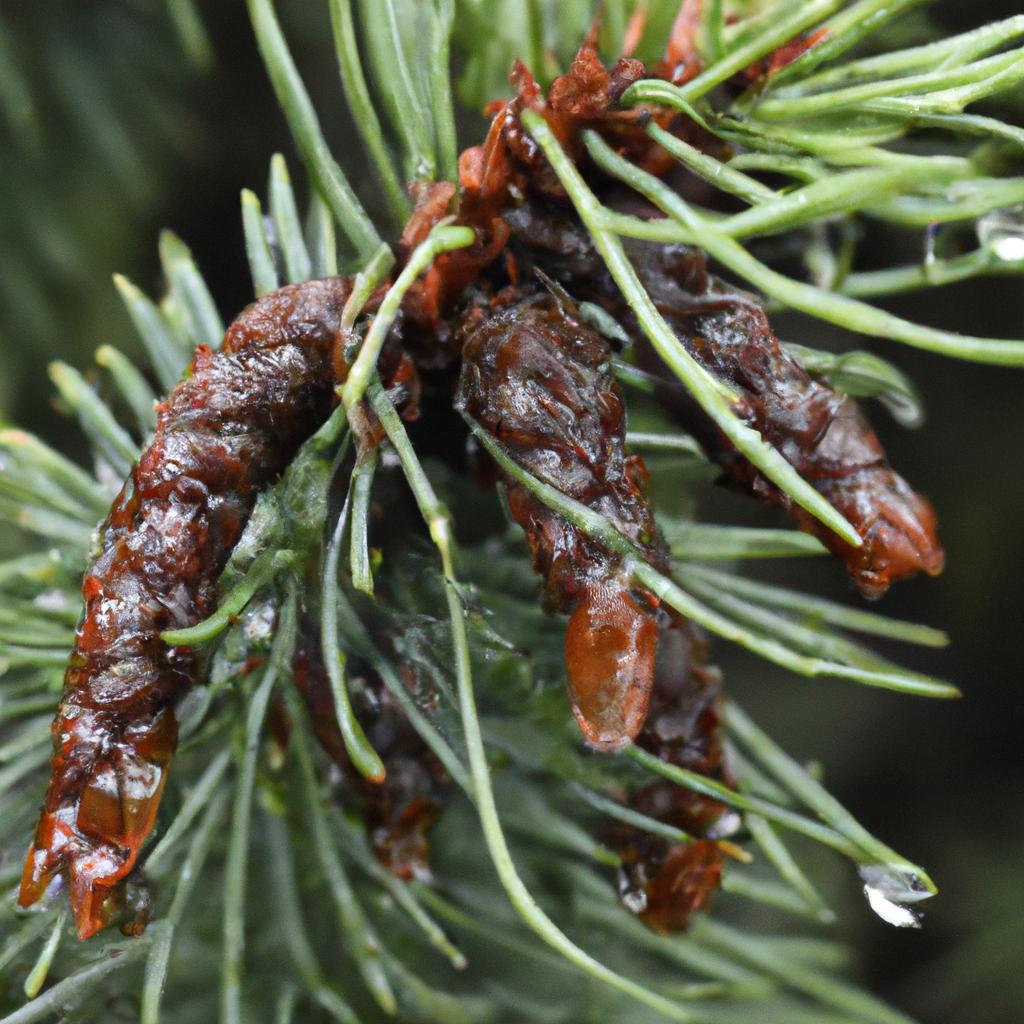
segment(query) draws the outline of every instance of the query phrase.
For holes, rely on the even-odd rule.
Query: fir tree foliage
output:
[[[223,575],[218,613],[169,639],[202,647],[210,671],[181,709],[182,742],[155,832],[125,899],[150,921],[142,934],[75,941],[60,894],[45,907],[19,911],[12,897],[45,782],[52,714],[79,610],[78,586],[97,524],[154,426],[154,401],[180,377],[195,345],[222,337],[222,315],[185,243],[168,232],[159,241],[167,292],[154,300],[123,277],[116,284],[148,359],[142,369],[110,346],[98,349],[96,384],[65,363],[50,371],[63,408],[77,419],[94,455],[88,471],[22,430],[0,431],[0,517],[32,537],[23,555],[0,564],[0,998],[4,1024],[67,1019],[166,1021],[653,1021],[901,1024],[909,1019],[845,979],[846,953],[826,936],[833,913],[796,854],[818,843],[886,921],[910,925],[936,887],[926,872],[871,833],[734,702],[726,710],[737,790],[663,763],[636,746],[610,757],[585,752],[565,707],[560,625],[542,613],[521,534],[501,524],[501,505],[439,463],[425,462],[372,372],[377,350],[409,284],[442,252],[470,242],[464,230],[440,226],[414,254],[375,315],[335,413],[260,502]],[[538,117],[524,116],[653,345],[734,443],[786,493],[840,533],[851,527],[734,415],[720,388],[670,336],[628,261],[623,236],[699,243],[721,268],[777,304],[876,338],[952,356],[1007,367],[1024,365],[1024,341],[965,337],[896,317],[866,300],[972,276],[1024,272],[1020,232],[1022,130],[976,109],[1024,78],[1024,16],[949,38],[889,42],[914,1],[705,3],[699,38],[704,70],[684,86],[640,81],[623,101],[657,101],[691,114],[736,151],[725,163],[651,127],[650,132],[686,169],[745,204],[729,217],[692,205],[589,135],[592,160],[661,207],[667,218],[649,223],[603,208]],[[591,0],[328,0],[342,88],[375,175],[355,185],[326,140],[271,0],[247,0],[255,37],[308,177],[308,202],[299,201],[285,157],[272,157],[265,194],[243,191],[241,212],[254,293],[339,272],[359,274],[350,316],[389,273],[397,231],[410,206],[400,182],[455,177],[458,123],[482,127],[464,114],[507,92],[506,71],[521,56],[545,82],[562,70],[596,15]],[[943,646],[943,632],[749,579],[749,559],[818,557],[824,549],[806,534],[696,522],[691,511],[713,476],[698,446],[657,413],[627,359],[617,369],[631,400],[631,441],[676,488],[659,517],[675,558],[671,573],[655,571],[605,519],[526,473],[480,430],[477,443],[536,497],[622,556],[637,581],[708,632],[797,673],[940,699],[957,695],[952,684],[900,667],[861,638]],[[455,793],[431,833],[433,881],[400,882],[373,859],[354,798],[329,770],[288,680],[301,612],[319,615],[339,724],[353,763],[371,777],[381,762],[358,723],[368,694],[345,669],[345,651],[370,663],[454,780]],[[620,806],[614,794],[655,775],[723,801],[741,821],[717,904],[681,937],[651,934],[619,905],[610,880],[618,856],[595,838],[608,815],[663,834],[667,827]],[[907,426],[921,421],[918,392],[896,365],[869,353],[801,349],[800,359],[839,388],[881,402]],[[921,264],[857,271],[857,222],[874,218],[929,240]],[[827,40],[732,102],[717,87],[798,34],[825,26]],[[365,397],[388,438],[379,466],[353,457],[347,413]],[[636,4],[603,0],[599,44],[608,59],[619,53]],[[677,13],[674,1],[648,2],[640,56],[657,54]],[[209,47],[192,3],[166,5],[192,57],[207,61]],[[418,704],[401,680],[395,658],[414,660],[440,698]],[[372,504],[401,509],[410,494],[412,515],[384,536],[372,524]],[[770,264],[781,240],[799,243],[804,271],[785,275]],[[381,190],[391,221],[370,219],[361,189]],[[19,112],[17,80],[0,81],[8,115]],[[286,743],[268,723],[284,712],[292,725]]]
[[[0,391],[5,408],[17,394],[22,376],[41,369],[56,353],[81,361],[118,320],[118,298],[109,288],[96,288],[88,270],[98,264],[114,265],[140,251],[139,225],[151,223],[171,188],[161,172],[170,159],[192,160],[206,139],[206,125],[192,116],[186,96],[199,71],[209,66],[211,46],[192,0],[98,0],[87,4],[7,3],[0,14],[0,286],[4,314],[0,334],[5,356],[5,372]]]

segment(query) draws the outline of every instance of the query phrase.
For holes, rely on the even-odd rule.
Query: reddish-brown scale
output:
[[[933,507],[891,468],[879,440],[856,401],[808,375],[797,359],[780,346],[760,305],[708,273],[704,254],[695,249],[638,245],[630,248],[641,278],[663,316],[686,347],[708,370],[741,390],[743,418],[771,444],[854,526],[863,542],[859,548],[846,543],[772,484],[688,401],[666,391],[666,397],[737,484],[786,509],[801,529],[814,535],[843,562],[862,593],[871,599],[881,596],[892,582],[923,571],[933,575],[942,570],[945,556],[937,538]],[[641,362],[665,377],[665,367],[646,345],[640,344]]]
[[[738,484],[785,508],[804,531],[814,534],[843,561],[865,597],[880,597],[893,581],[924,571],[936,575],[945,564],[932,507],[890,468],[880,443],[856,402],[812,378],[795,359],[780,347],[761,308],[749,297],[738,295],[708,272],[704,253],[687,247],[630,243],[631,254],[647,289],[684,344],[707,367],[742,390],[745,418],[855,526],[864,543],[856,549],[839,538],[759,474],[682,391],[662,393]],[[497,111],[482,158],[491,169],[490,210],[500,209],[526,264],[536,264],[583,296],[602,302],[633,331],[639,352],[651,371],[667,377],[666,369],[647,344],[588,237],[563,206],[561,189],[545,159],[519,122],[519,113],[527,107],[541,112],[570,154],[579,159],[579,129],[593,125],[617,148],[629,150],[630,125],[623,137],[609,77],[590,43],[584,43],[568,74],[553,84],[546,104],[536,83],[521,64],[512,72],[518,96]],[[681,7],[664,62],[654,70],[664,78],[682,73],[700,3],[692,0]],[[824,38],[820,31],[781,49],[775,63],[798,55]],[[645,165],[644,152],[628,152],[632,161]],[[653,155],[647,168],[658,173]],[[526,200],[511,202],[513,192]],[[642,68],[628,77],[644,77]]]
[[[683,0],[672,27],[666,51],[662,59],[654,69],[655,74],[677,85],[683,85],[699,73],[701,64],[697,48],[697,36],[703,20],[703,0]]]
[[[720,718],[722,679],[718,669],[706,663],[706,644],[697,635],[693,626],[676,613],[665,611],[659,617],[657,668],[648,718],[637,742],[660,759],[675,766],[724,782],[730,782],[725,762]],[[724,804],[665,781],[657,781],[635,792],[629,801],[636,810],[695,835],[706,836],[726,811]]]
[[[653,301],[688,351],[715,375],[735,386],[741,394],[740,414],[849,520],[864,542],[859,548],[848,544],[786,496],[737,451],[674,378],[647,341],[585,232],[573,218],[551,204],[526,203],[505,212],[522,264],[541,268],[581,296],[604,305],[631,334],[641,366],[667,383],[657,394],[739,486],[785,509],[801,529],[814,535],[843,562],[864,596],[881,597],[891,583],[922,571],[935,575],[945,564],[932,506],[890,467],[880,442],[856,401],[814,378],[779,344],[760,305],[751,296],[738,293],[708,271],[706,255],[700,249],[627,241],[628,253]]]
[[[646,472],[640,459],[624,453],[624,407],[610,371],[609,345],[582,321],[569,300],[547,294],[513,295],[490,309],[474,309],[464,327],[463,363],[457,405],[494,436],[527,471],[601,513],[655,559],[659,557],[654,520],[645,496]],[[545,577],[545,594],[552,609],[570,613],[566,639],[566,660],[574,713],[587,740],[598,749],[617,749],[635,737],[643,726],[653,679],[657,638],[656,599],[633,588],[617,560],[566,520],[535,499],[527,489],[507,478],[508,505],[513,517],[525,529],[537,571]]]
[[[637,743],[665,762],[732,785],[725,763],[720,722],[721,677],[716,668],[704,664],[705,650],[690,624],[674,613],[660,611],[657,665],[648,717]],[[718,845],[705,838],[682,845],[626,825],[616,824],[608,838],[622,859],[617,882],[623,903],[656,932],[678,931],[685,927],[692,913],[705,906],[721,878],[722,854]],[[636,811],[697,837],[706,837],[720,830],[725,805],[665,780],[658,780],[630,794],[628,805]]]
[[[622,861],[619,882],[619,893],[624,905],[641,919],[648,928],[659,933],[679,932],[686,928],[693,913],[707,907],[711,896],[721,883],[723,855],[717,843],[707,840],[698,840],[685,844],[673,844],[636,829],[628,842],[617,849]]]
[[[623,37],[621,56],[628,59],[633,55],[640,44],[645,33],[647,20],[647,11],[645,5],[638,5],[627,22]]]
[[[294,661],[294,680],[307,706],[317,740],[328,755],[344,772],[348,785],[358,792],[364,804],[364,822],[374,852],[381,864],[401,879],[430,879],[428,831],[436,818],[451,780],[433,753],[427,748],[390,692],[373,672],[363,673],[363,695],[371,707],[361,715],[370,742],[383,760],[388,774],[382,783],[367,782],[350,763],[338,725],[333,698],[324,668],[316,652],[300,649]]]
[[[195,682],[199,664],[191,649],[164,645],[160,632],[194,624],[215,610],[217,578],[248,517],[257,494],[283,470],[301,444],[327,417],[333,401],[331,356],[350,283],[340,278],[287,287],[254,303],[230,326],[220,352],[201,345],[185,378],[159,407],[156,434],[115,501],[101,535],[101,550],[82,583],[85,605],[53,730],[55,747],[50,784],[33,844],[27,856],[19,899],[24,907],[39,900],[56,874],[65,873],[79,934],[83,939],[103,926],[102,905],[114,886],[129,873],[153,824],[177,739],[176,702]]]
[[[782,45],[761,60],[753,64],[742,73],[747,82],[762,82],[783,69],[805,53],[829,38],[830,34],[829,30],[823,27],[811,33],[805,34]]]
[[[459,160],[459,197],[454,205],[454,190],[449,183],[437,183],[419,189],[416,209],[401,238],[407,251],[425,238],[431,227],[450,214],[456,224],[471,227],[477,235],[474,245],[441,255],[410,292],[403,307],[413,323],[444,340],[448,331],[443,317],[466,288],[502,254],[510,233],[501,213],[515,196],[521,197],[527,190],[564,200],[565,192],[537,145],[522,127],[519,114],[528,107],[542,114],[561,143],[576,161],[585,157],[580,137],[584,128],[596,128],[617,149],[650,172],[664,175],[673,165],[672,158],[645,133],[651,120],[686,136],[700,131],[691,121],[666,108],[645,106],[622,108],[617,103],[628,87],[642,78],[666,76],[685,80],[682,64],[695,72],[691,31],[677,25],[663,62],[652,72],[639,61],[624,55],[609,71],[599,59],[593,34],[582,44],[567,73],[555,79],[546,98],[532,74],[521,61],[515,61],[510,78],[517,95],[509,102],[491,104],[485,112],[493,118],[484,144],[463,150]]]
[[[644,78],[661,77],[633,58],[621,58],[610,71],[602,63],[592,42],[585,42],[580,48],[567,73],[553,81],[546,98],[525,65],[516,63],[511,78],[518,95],[498,112],[494,124],[500,125],[501,139],[509,166],[509,176],[521,194],[526,184],[534,193],[558,200],[565,200],[565,192],[552,168],[520,121],[523,109],[532,109],[543,116],[561,145],[576,163],[585,163],[585,151],[582,141],[582,130],[589,128],[600,132],[607,142],[639,166],[657,175],[664,175],[673,165],[672,158],[646,134],[646,129],[653,121],[668,129],[685,134],[691,132],[692,122],[663,107],[644,105],[622,108],[618,101],[629,86]]]

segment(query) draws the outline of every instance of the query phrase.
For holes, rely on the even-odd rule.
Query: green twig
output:
[[[726,716],[727,727],[782,785],[788,789],[834,829],[857,847],[860,852],[857,858],[860,863],[882,865],[900,872],[923,892],[934,894],[938,889],[923,868],[909,861],[871,835],[842,805],[748,718],[738,706],[730,701]]]
[[[342,329],[348,330],[353,327],[358,317],[377,288],[382,284],[395,261],[394,253],[386,243],[382,243],[363,267],[355,276],[350,294],[343,308],[341,320]]]
[[[210,763],[192,788],[168,829],[160,838],[147,857],[145,863],[147,873],[154,872],[177,842],[187,834],[193,823],[203,810],[209,806],[220,787],[231,761],[231,757],[229,751],[221,751]]]
[[[887,76],[908,74],[926,69],[952,66],[974,60],[994,51],[1024,35],[1024,14],[1019,14],[970,31],[910,48],[885,52],[837,65],[822,71],[798,83],[800,90],[818,90],[830,86],[840,86],[850,81],[875,79]]]
[[[268,550],[258,555],[243,577],[219,603],[217,610],[207,618],[192,626],[162,632],[161,639],[169,645],[196,646],[216,638],[230,626],[256,593],[265,586],[280,572],[295,565],[298,560],[297,552],[289,550]]]
[[[418,899],[412,887],[385,868],[367,848],[365,831],[339,814],[334,814],[331,820],[332,830],[340,839],[349,855],[365,873],[383,888],[424,934],[432,946],[439,950],[456,970],[464,970],[468,964],[466,957],[451,941],[437,922],[431,917]]]
[[[706,456],[700,445],[693,437],[683,434],[660,434],[644,432],[630,431],[626,433],[626,443],[628,447],[636,449],[644,449],[659,452],[686,454],[702,461],[706,461]]]
[[[45,983],[62,938],[68,917],[68,908],[65,903],[58,914],[51,931],[33,967],[29,973],[23,985],[23,991],[28,999],[34,999],[39,993]]]
[[[182,342],[170,326],[161,310],[130,281],[120,274],[115,274],[113,280],[129,314],[136,331],[143,343],[150,363],[164,392],[170,391],[180,378],[191,356],[191,348]]]
[[[825,1004],[854,1015],[854,1019],[869,1024],[913,1024],[910,1019],[848,983],[807,968],[785,957],[784,953],[774,947],[769,938],[759,939],[703,916],[693,922],[694,938],[780,981],[788,987],[811,996]]]
[[[455,0],[432,0],[435,6],[431,14],[432,52],[428,67],[431,106],[434,121],[439,168],[442,177],[452,182],[458,183],[458,154],[453,101],[451,91],[450,43],[455,17]]]
[[[810,913],[823,923],[833,923],[836,915],[829,909],[821,895],[797,863],[770,823],[760,815],[746,814],[744,820],[748,829],[761,851],[781,876],[801,898]]]
[[[166,0],[167,10],[184,51],[197,68],[206,70],[210,68],[214,60],[213,47],[202,18],[196,7],[195,0]]]
[[[602,814],[631,826],[661,837],[673,843],[683,844],[695,841],[695,837],[684,831],[634,810],[628,806],[611,799],[582,785],[576,784],[572,790],[586,803]]]
[[[85,506],[86,511],[95,516],[102,515],[109,507],[110,497],[96,480],[67,458],[28,432],[14,428],[0,430],[0,448],[14,460],[33,466],[41,476]],[[0,582],[4,579],[0,573]]]
[[[415,57],[408,53],[402,35],[402,26],[416,23],[414,7],[405,0],[362,0],[360,7],[376,84],[381,93],[395,130],[402,142],[404,153],[404,175],[407,180],[433,180],[436,172],[436,155],[434,151],[433,120],[427,98],[421,91],[418,79]]]
[[[156,413],[155,408],[156,398],[145,379],[131,361],[118,350],[107,344],[97,349],[95,357],[98,364],[109,372],[116,386],[132,411],[140,432],[144,438],[156,427]]]
[[[311,275],[318,279],[338,276],[338,258],[335,226],[329,208],[318,191],[314,187],[310,198],[306,224],[307,246],[311,260]]]
[[[350,480],[351,522],[350,551],[350,568],[352,585],[356,590],[371,596],[374,592],[373,575],[368,543],[368,523],[370,515],[370,502],[374,476],[378,460],[378,451],[376,445],[359,452]]]
[[[174,925],[168,920],[160,920],[149,925],[151,944],[144,975],[140,1001],[139,1024],[159,1024],[161,1002],[165,986],[175,935]]]
[[[290,715],[297,724],[297,734],[294,749],[305,800],[306,814],[319,859],[342,934],[347,937],[360,974],[382,1010],[393,1016],[398,1005],[380,958],[382,944],[375,930],[367,920],[346,873],[326,816],[309,748],[310,740],[299,703],[293,691],[289,691],[287,700]]]
[[[692,567],[688,571],[703,578],[709,584],[729,593],[752,600],[767,606],[795,613],[812,623],[827,623],[851,630],[930,647],[944,647],[950,642],[946,633],[932,627],[898,620],[860,609],[846,606],[814,595],[803,594],[774,584],[766,584],[701,567]]]
[[[752,204],[777,198],[778,193],[764,184],[697,148],[655,124],[651,124],[647,130],[651,138],[686,167],[720,189],[737,196]]]
[[[160,1005],[165,985],[177,930],[181,922],[189,900],[197,885],[214,839],[214,831],[221,823],[228,801],[228,791],[222,790],[213,794],[206,804],[198,825],[194,832],[178,873],[178,883],[166,918],[151,925],[153,943],[147,960],[141,996],[140,1024],[159,1024]]]
[[[856,297],[866,297],[896,294],[923,288],[938,287],[983,275],[1024,275],[1024,259],[1014,261],[1002,260],[987,246],[961,256],[944,259],[940,258],[918,264],[849,274],[839,288],[844,294]]]
[[[18,1010],[4,1018],[3,1024],[38,1024],[52,1021],[59,1015],[65,1015],[83,1000],[108,976],[136,962],[148,952],[152,936],[145,934],[116,945],[116,950],[109,948],[96,960],[63,980]]]
[[[381,303],[341,391],[341,398],[346,409],[350,411],[362,398],[375,368],[378,356],[406,294],[417,278],[430,267],[439,254],[472,245],[476,237],[471,228],[441,224],[435,227],[428,236],[413,252],[398,278],[388,291]]]
[[[682,787],[744,812],[757,814],[790,830],[802,834],[855,860],[860,856],[857,845],[836,830],[798,813],[760,798],[737,793],[718,781],[661,760],[642,748],[632,745],[623,749],[623,755],[632,759],[652,773],[673,782]]]
[[[886,80],[868,82],[809,95],[766,99],[755,107],[757,117],[768,121],[787,120],[832,113],[845,108],[854,108],[871,100],[880,112],[891,110],[954,112],[975,101],[1013,87],[1024,77],[1024,58],[1020,49],[964,65]]]
[[[64,363],[54,361],[49,368],[50,376],[65,403],[77,416],[85,433],[118,475],[125,476],[138,455],[139,447],[131,437],[117,422],[109,408],[89,385],[78,371]]]
[[[336,588],[335,599],[337,603],[339,626],[343,631],[346,642],[370,663],[381,678],[388,690],[428,749],[435,755],[458,786],[467,794],[471,794],[470,782],[465,767],[445,738],[419,708],[391,663],[374,643],[369,633],[340,588]]]
[[[38,914],[22,922],[20,927],[11,934],[0,949],[0,971],[6,970],[8,966],[52,926],[55,915],[60,912]]]
[[[160,235],[159,244],[160,258],[169,289],[169,294],[183,319],[185,327],[193,345],[206,344],[214,348],[218,347],[224,334],[224,326],[207,285],[193,259],[190,249],[179,237],[169,230],[163,230]]]
[[[691,522],[674,523],[670,521],[662,523],[673,557],[689,561],[704,561],[819,556],[827,554],[827,550],[814,536],[793,530],[723,526]]]
[[[636,580],[673,608],[718,635],[734,642],[789,670],[811,677],[832,677],[912,695],[950,700],[961,695],[955,686],[894,667],[875,657],[861,657],[861,650],[797,626],[771,613],[757,611],[749,606],[742,608],[724,595],[714,595],[715,608],[703,603],[645,562],[631,561],[624,566]],[[701,589],[706,602],[711,594],[710,589]],[[726,614],[716,609],[728,608]]]
[[[248,189],[243,189],[241,193],[242,217],[246,251],[254,292],[257,298],[267,294],[279,288],[279,281],[273,253],[267,239],[261,203],[257,195]]]
[[[288,951],[295,969],[306,991],[326,1012],[330,1018],[342,1024],[359,1024],[359,1019],[351,1007],[325,981],[309,936],[309,930],[303,918],[300,900],[295,878],[291,848],[283,820],[266,812],[263,816],[264,826],[262,830],[267,837],[269,849],[268,865],[275,898],[276,918],[284,946]]]
[[[810,0],[800,4],[793,12],[779,16],[777,8],[774,12],[775,16],[769,24],[746,41],[734,47],[720,60],[705,69],[682,87],[673,87],[678,90],[680,102],[690,103],[706,94],[718,85],[794,38],[806,29],[832,14],[844,4],[845,0]],[[621,101],[627,105],[633,102],[639,83],[626,90]]]
[[[770,76],[765,84],[767,89],[774,90],[785,83],[804,79],[820,65],[834,60],[854,47],[862,40],[912,7],[921,4],[925,0],[862,0],[852,4],[825,22],[821,27],[827,31],[826,36],[812,48],[799,55],[796,59]]]

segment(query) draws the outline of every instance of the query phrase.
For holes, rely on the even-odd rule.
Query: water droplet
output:
[[[632,871],[622,866],[618,873],[617,887],[620,899],[625,908],[635,915],[642,915],[648,906],[648,899],[644,888],[633,876]]]
[[[901,927],[920,928],[922,916],[921,912],[905,906],[889,899],[878,890],[865,884],[864,892],[871,908],[882,920],[895,927]]]
[[[273,636],[277,618],[276,611],[272,602],[266,601],[248,610],[245,614],[243,630],[246,641],[255,646],[264,646],[268,645]]]
[[[629,911],[635,915],[641,915],[647,908],[647,896],[642,889],[630,889],[621,893],[621,899],[624,905]]]
[[[742,825],[742,817],[735,811],[726,811],[706,830],[706,839],[725,839],[737,833]]]
[[[997,258],[1006,262],[1024,262],[1024,203],[989,212],[978,219],[976,226],[977,235],[981,245],[988,248]]]
[[[914,869],[905,865],[865,865],[858,871],[864,883],[864,893],[872,910],[887,923],[896,927],[921,928],[922,913],[907,904],[914,904],[931,897],[934,893]]]

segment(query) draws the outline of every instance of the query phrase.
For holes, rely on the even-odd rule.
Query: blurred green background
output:
[[[882,604],[892,615],[940,625],[954,637],[950,650],[900,652],[912,665],[959,683],[966,697],[956,704],[931,703],[832,682],[803,680],[718,644],[718,654],[732,691],[788,750],[822,764],[828,785],[877,835],[927,866],[942,888],[920,932],[899,932],[882,925],[847,883],[830,895],[841,914],[840,933],[859,949],[862,975],[868,986],[930,1024],[1017,1024],[1024,1015],[1024,855],[1021,622],[1024,558],[1024,374],[954,362],[889,343],[874,343],[795,318],[779,317],[779,334],[796,342],[872,349],[897,363],[917,382],[926,400],[927,422],[913,434],[896,427],[878,407],[871,411],[896,466],[938,505],[948,568],[938,580],[916,580],[898,587]],[[270,153],[284,151],[296,171],[299,164],[258,58],[242,1],[200,3],[207,38],[193,34],[173,0],[5,0],[0,7],[0,418],[29,427],[69,451],[76,451],[76,432],[53,405],[45,366],[56,357],[86,368],[101,343],[137,353],[137,342],[110,279],[122,271],[151,294],[161,291],[156,239],[160,227],[171,227],[191,246],[227,321],[250,297],[238,205],[241,187],[262,189]],[[279,3],[280,12],[329,139],[372,208],[373,184],[353,170],[358,153],[337,84],[324,3]],[[901,298],[889,307],[904,316],[978,335],[1024,337],[1024,281],[992,278]],[[773,562],[762,573],[834,597],[858,601],[839,569],[816,562],[796,567]],[[861,252],[871,266],[910,261],[921,257],[923,238],[872,229]],[[1019,12],[1018,3],[937,4],[933,14],[946,32]],[[710,496],[702,511],[709,517],[766,525],[773,514],[724,494]],[[482,135],[483,121],[466,117],[464,144]],[[18,542],[0,538],[7,552]]]

